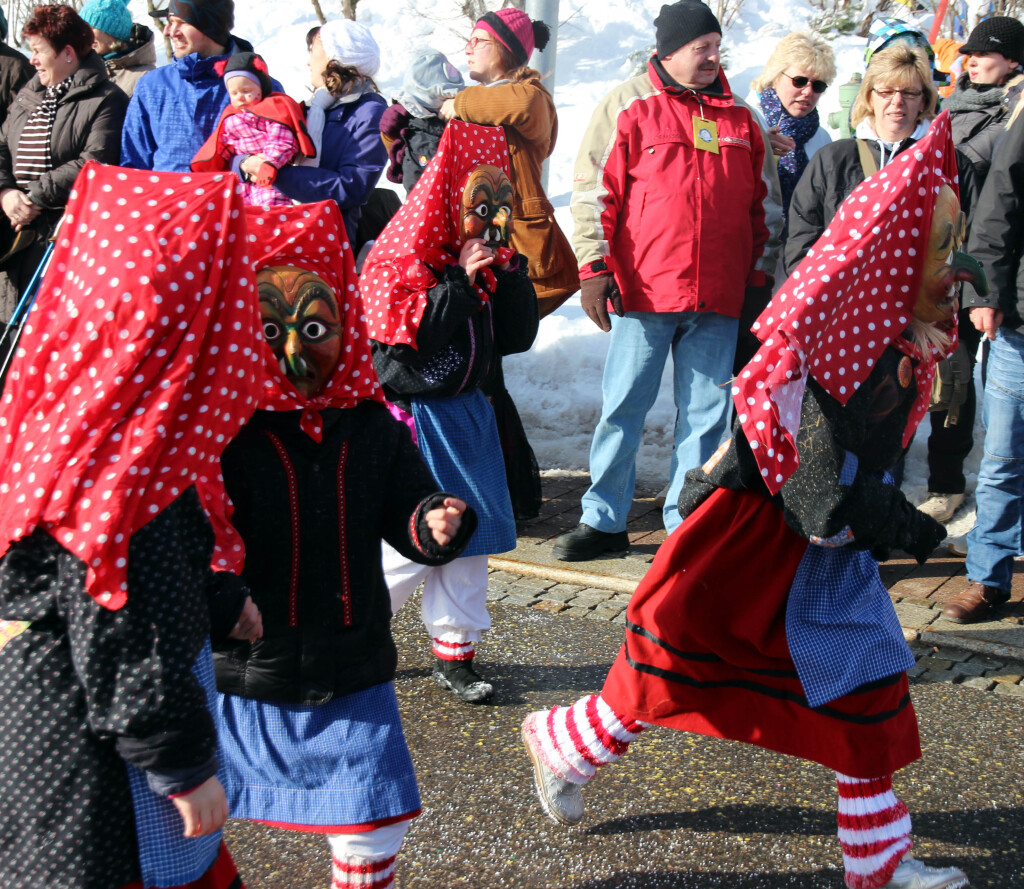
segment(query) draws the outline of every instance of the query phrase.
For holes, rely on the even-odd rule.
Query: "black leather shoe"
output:
[[[553,554],[556,559],[563,561],[586,561],[594,559],[603,554],[623,555],[628,551],[629,543],[627,532],[602,532],[581,522],[576,529],[557,538],[554,545]]]

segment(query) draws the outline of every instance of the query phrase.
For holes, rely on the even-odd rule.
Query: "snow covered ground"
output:
[[[608,338],[585,317],[576,297],[543,322],[533,350],[506,362],[506,378],[542,468],[551,472],[587,469],[591,435],[601,408],[600,383]],[[572,232],[568,208],[575,152],[596,103],[615,85],[633,74],[632,53],[644,54],[654,41],[653,24],[662,0],[561,0],[554,93],[559,116],[559,142],[549,163],[548,193],[564,231]],[[466,74],[463,47],[472,27],[455,0],[360,0],[357,17],[372,30],[382,50],[382,68],[377,81],[386,97],[398,88],[406,62],[425,46],[441,50]],[[310,3],[300,0],[238,0],[235,32],[251,41],[290,95],[299,100],[309,94],[304,34],[317,23]],[[734,92],[744,97],[777,41],[789,31],[806,29],[809,18],[817,11],[807,0],[746,0],[724,37],[726,73]],[[674,419],[670,374],[666,372],[659,398],[650,413],[637,467],[639,488],[655,492],[666,483]],[[839,108],[837,87],[863,68],[865,40],[850,36],[830,38],[837,59],[837,79],[818,104],[823,125],[829,112]],[[926,497],[925,443],[929,424],[923,423],[911,449],[903,488],[915,503]],[[965,534],[973,522],[973,498],[950,527],[951,535]],[[978,420],[976,446],[968,462],[968,491],[973,490],[983,434]],[[136,20],[148,22],[144,0],[132,0],[130,7]],[[340,15],[340,0],[320,0],[327,17]]]

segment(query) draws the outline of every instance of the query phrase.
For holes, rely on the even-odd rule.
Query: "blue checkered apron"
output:
[[[213,864],[217,857],[221,842],[221,831],[200,838],[187,838],[183,836],[183,820],[177,809],[168,798],[155,794],[149,787],[144,772],[130,764],[126,764],[134,806],[139,849],[140,868],[143,884],[148,887],[176,887],[199,879]],[[207,640],[192,669],[193,675],[199,680],[207,694],[208,705],[212,709],[216,693],[211,645]]]
[[[516,529],[494,412],[485,395],[478,389],[471,392],[438,399],[411,399],[418,448],[442,489],[461,498],[477,512],[479,524],[462,557],[503,553],[516,547]]]
[[[414,815],[421,807],[413,766],[403,733],[393,684],[389,681],[317,706],[268,701],[218,694],[215,716],[223,755],[221,773],[233,817],[277,823],[281,826],[334,828],[362,825]]]

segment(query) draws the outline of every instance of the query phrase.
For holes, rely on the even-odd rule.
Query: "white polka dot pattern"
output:
[[[75,182],[51,261],[12,363],[0,408],[0,554],[39,525],[87,565],[87,589],[105,608],[118,609],[127,600],[126,564],[130,537],[188,488],[195,484],[216,534],[213,568],[239,570],[244,554],[240,539],[230,526],[219,464],[220,453],[254,411],[262,377],[262,354],[254,347],[260,332],[258,306],[249,258],[242,198],[230,176],[223,174],[158,174],[89,163]]]
[[[936,198],[942,184],[958,192],[956,162],[947,112],[936,118],[926,136],[860,185],[846,199],[823,234],[752,327],[763,345],[736,379],[732,391],[737,413],[769,491],[775,493],[798,466],[795,437],[799,421],[799,406],[808,375],[844,405],[866,378],[885,348],[891,343],[918,361],[915,369],[918,397],[903,438],[908,443],[927,408],[937,355],[925,354],[900,336],[910,323],[918,291]]]
[[[376,241],[359,278],[370,338],[389,345],[407,344],[415,346],[415,336],[427,302],[426,291],[437,282],[430,267],[444,251],[457,257],[462,246],[459,223],[462,192],[471,173],[479,166],[487,164],[500,168],[511,178],[505,134],[501,127],[486,127],[453,120],[446,126],[436,153],[405,202]]]
[[[294,266],[315,272],[334,290],[342,315],[342,350],[337,368],[322,391],[310,400],[298,392],[283,373],[272,351],[261,336],[263,358],[269,377],[265,382],[259,407],[268,410],[303,410],[300,427],[317,443],[322,440],[322,422],[320,411],[325,408],[349,408],[367,399],[384,402],[384,396],[374,368],[351,247],[347,240],[340,211],[334,200],[271,209],[247,208],[255,270],[273,266]]]

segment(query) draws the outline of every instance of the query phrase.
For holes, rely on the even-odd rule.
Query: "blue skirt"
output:
[[[421,807],[412,761],[404,737],[393,684],[389,681],[317,706],[264,701],[219,693],[216,708],[216,720],[223,760],[219,776],[224,784],[232,816],[292,829],[333,833],[360,832],[417,816]]]
[[[478,390],[446,398],[411,400],[418,446],[425,461],[443,489],[461,498],[477,512],[479,524],[462,557],[503,553],[516,547],[516,528],[494,412],[486,396]]]

